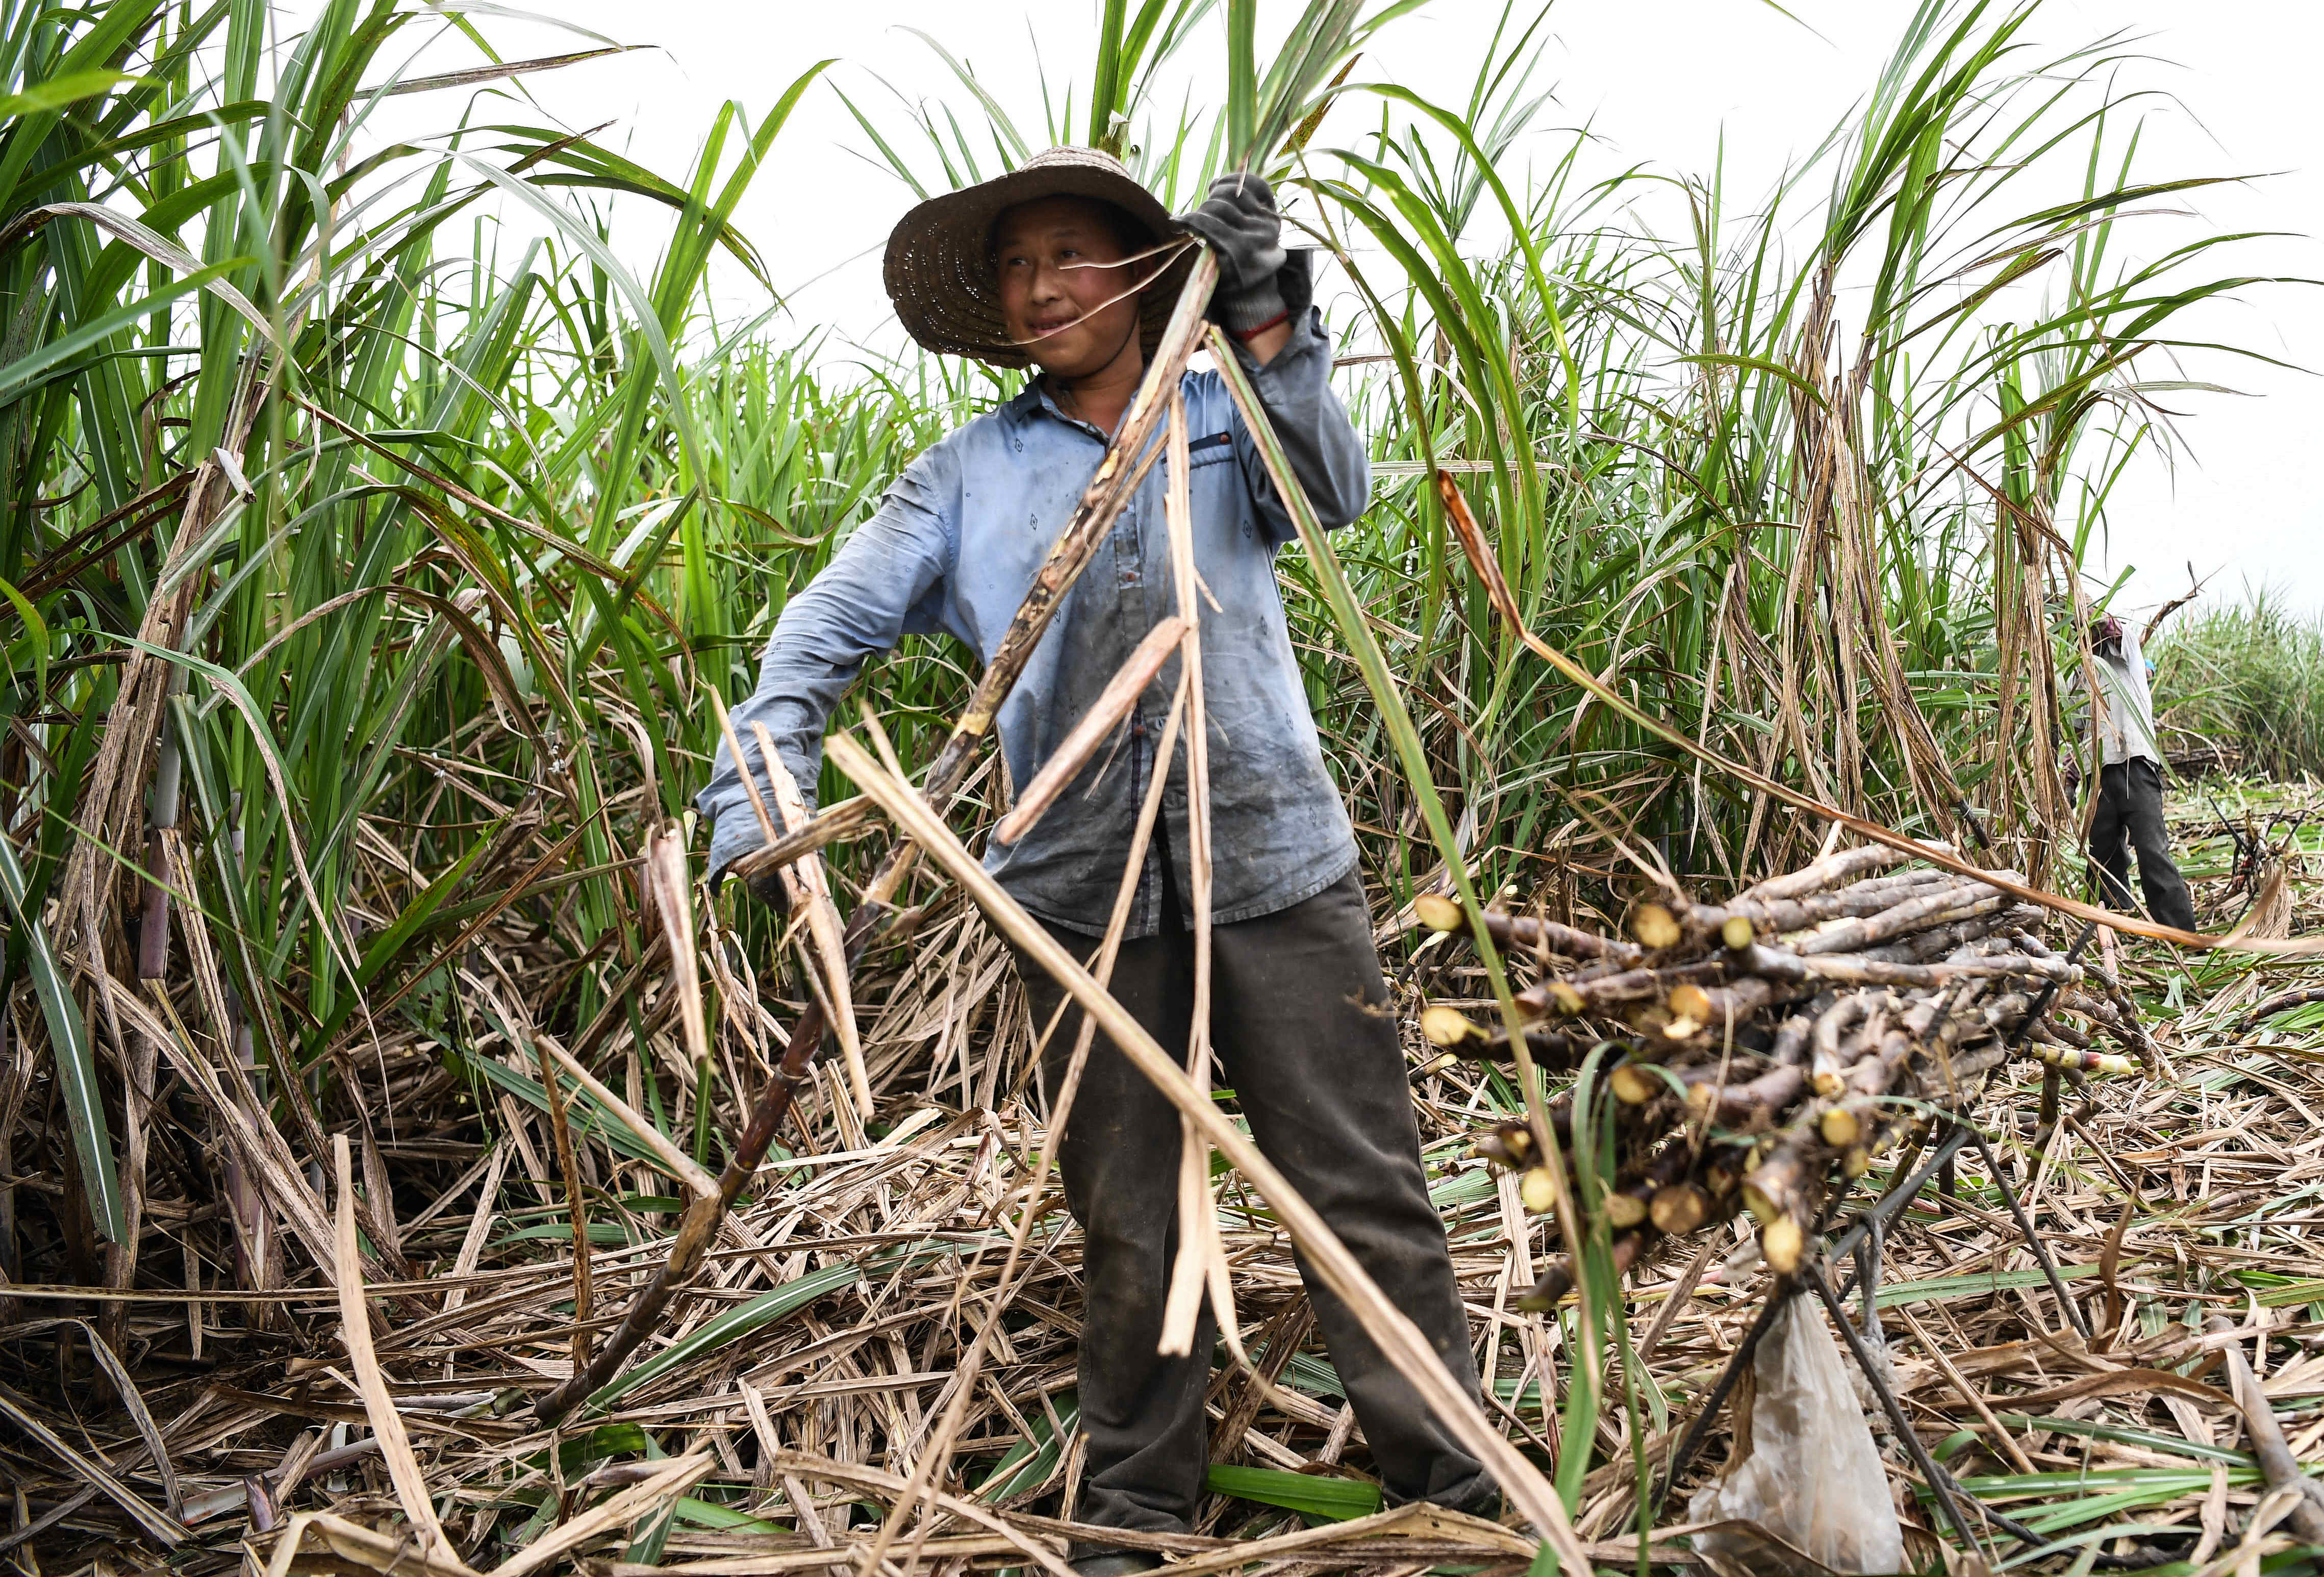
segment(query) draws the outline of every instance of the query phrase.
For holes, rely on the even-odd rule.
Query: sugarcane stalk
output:
[[[1797,899],[1766,901],[1737,899],[1718,906],[1698,905],[1690,909],[1683,925],[1691,936],[1707,936],[1721,932],[1730,920],[1743,919],[1755,932],[1785,934],[1807,929],[1837,918],[1862,918],[1881,912],[1909,898],[1940,887],[1960,884],[1950,872],[1930,870],[1873,880]]]
[[[2027,1055],[2052,1069],[2111,1075],[2126,1075],[2140,1072],[2140,1065],[2130,1058],[2117,1054],[2034,1044],[2026,1047]]]
[[[1682,1078],[1696,1073],[1701,1082],[1691,1082],[1686,1099],[1690,1109],[1699,1118],[1726,1128],[1749,1131],[1772,1128],[1776,1116],[1796,1103],[1806,1089],[1806,1069],[1801,1064],[1780,1064],[1740,1084],[1720,1084],[1716,1067],[1682,1072]]]
[[[2010,903],[2007,894],[1982,884],[1969,882],[1915,897],[1871,915],[1822,930],[1797,943],[1795,950],[1803,955],[1854,953],[1907,932],[1924,930],[1935,925],[1993,912]]]
[[[1657,1074],[1637,1064],[1626,1062],[1614,1068],[1608,1075],[1609,1088],[1621,1105],[1632,1107],[1643,1106],[1668,1089]]]
[[[1589,980],[1577,975],[1552,981],[1515,994],[1520,1011],[1536,1019],[1554,1013],[1570,1017],[1638,1003],[1661,1001],[1675,985],[1717,983],[1728,967],[1722,960],[1714,958],[1674,964],[1666,967],[1637,967]]]
[[[1423,1036],[1434,1046],[1468,1060],[1507,1063],[1516,1060],[1510,1037],[1505,1027],[1480,1025],[1450,1004],[1437,1003],[1423,1009],[1420,1020]],[[1568,1035],[1563,1031],[1536,1026],[1528,1028],[1524,1038],[1528,1053],[1537,1060],[1572,1065],[1600,1043],[1595,1037]]]
[[[1886,870],[1904,862],[1905,853],[1883,844],[1870,844],[1821,857],[1799,870],[1757,883],[1740,895],[1741,900],[1762,903],[1801,898],[1840,884],[1861,873]],[[1950,846],[1932,844],[1931,850]]]
[[[1779,1275],[1793,1275],[1800,1266],[1812,1228],[1819,1168],[1810,1163],[1816,1147],[1810,1116],[1804,1115],[1781,1134],[1743,1180],[1742,1201],[1760,1227],[1761,1251],[1770,1269]]]
[[[1513,1300],[1515,1308],[1528,1313],[1546,1312],[1553,1309],[1578,1286],[1578,1276],[1571,1259],[1562,1259],[1547,1269],[1535,1286]],[[1648,1223],[1618,1234],[1611,1240],[1611,1260],[1617,1278],[1627,1276],[1651,1244],[1662,1235]]]
[[[1828,1097],[1836,1093],[1843,1059],[1841,1038],[1873,1012],[1877,1001],[1869,993],[1858,992],[1839,999],[1816,1019],[1810,1041],[1809,1079],[1818,1094]]]
[[[1521,947],[1577,958],[1619,960],[1628,966],[1645,958],[1646,949],[1636,945],[1535,917],[1508,914],[1490,909],[1482,912],[1486,928],[1498,945]],[[1413,899],[1416,918],[1434,931],[1444,934],[1465,934],[1469,927],[1460,905],[1442,894],[1424,893]]]
[[[2292,1450],[2272,1407],[2239,1344],[2229,1342],[2223,1349],[2233,1396],[2269,1491],[2290,1489],[2296,1499],[2283,1521],[2302,1542],[2312,1545],[2324,1544],[2324,1488],[2309,1478],[2305,1468]],[[2206,1321],[2206,1330],[2215,1334],[2235,1329],[2233,1322],[2216,1314]]]

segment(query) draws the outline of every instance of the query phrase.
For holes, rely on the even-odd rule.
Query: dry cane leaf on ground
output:
[[[153,1550],[171,1475],[187,1534],[172,1563],[223,1572],[274,1517],[271,1560],[490,1568],[569,1527],[567,1555],[802,1572],[862,1549],[948,1402],[957,1359],[985,1318],[1022,1186],[1045,1138],[1037,1093],[1019,1087],[1029,1027],[999,940],[974,915],[947,904],[915,939],[943,967],[867,977],[862,1044],[880,1120],[862,1147],[836,1148],[826,1084],[711,1251],[701,1286],[617,1383],[554,1434],[528,1427],[522,1407],[571,1363],[569,1233],[545,1108],[517,1095],[495,1102],[501,1146],[422,1138],[429,1102],[457,1102],[429,1047],[390,1040],[383,1053],[401,1124],[378,1143],[405,1251],[421,1279],[342,1281],[296,1260],[285,1288],[257,1294],[208,1268],[187,1292],[127,1293],[124,1355],[155,1431],[85,1388],[67,1412],[45,1368],[11,1395],[75,1459],[21,1425],[0,1446],[23,1498],[14,1526],[51,1569],[65,1551]],[[2087,1103],[2069,1088],[2056,1135],[2036,1154],[2039,1068],[1989,1090],[1978,1108],[2097,1339],[2083,1346],[1975,1158],[1963,1152],[1957,1200],[1914,1203],[1888,1234],[1878,1293],[1893,1381],[1920,1434],[1971,1498],[2068,1548],[2036,1565],[2064,1567],[2078,1539],[2236,1552],[2266,1484],[2220,1359],[2234,1343],[2298,1461],[2314,1462],[2324,1437],[2324,1098],[2313,1003],[2246,1021],[2298,974],[2134,947],[2125,964],[2171,1075],[2093,1078]],[[1364,1447],[1311,1335],[1277,1367],[1266,1359],[1303,1298],[1286,1237],[1259,1198],[1230,1176],[1217,1216],[1244,1333],[1275,1384],[1263,1393],[1222,1353],[1208,1406],[1248,1423],[1215,1476],[1199,1535],[1146,1541],[1208,1572],[1283,1560],[1383,1572],[1437,1560],[1514,1571],[1532,1557],[1481,1525],[1318,1521],[1378,1508]],[[1476,966],[1458,951],[1416,938],[1401,999],[1434,1193],[1447,1222],[1495,1420],[1545,1467],[1571,1370],[1571,1323],[1517,1308],[1557,1244],[1470,1143],[1512,1103],[1493,1065],[1444,1056],[1417,1032],[1422,1008],[1472,1001]],[[1035,1205],[1025,1269],[962,1413],[951,1476],[891,1553],[975,1567],[1038,1566],[1069,1536],[1058,1499],[1071,1476],[1078,1247],[1053,1180]],[[1649,1249],[1629,1273],[1632,1331],[1655,1330],[1641,1443],[1658,1468],[1757,1311],[1766,1282],[1741,1227],[1720,1226]],[[594,1109],[569,1086],[590,1213],[601,1330],[659,1260],[675,1218],[665,1159]],[[1594,1558],[1626,1564],[1635,1517],[1629,1414],[1605,1408],[1574,1522]],[[17,1286],[6,1335],[23,1351],[69,1351],[81,1329],[60,1293]],[[2180,832],[2200,893],[2229,922],[2228,842],[2190,812]],[[150,1212],[206,1266],[233,1265],[232,1222],[175,1214],[158,1188]],[[1936,1526],[1901,1451],[1880,1435],[1912,1531]],[[326,1188],[341,1232],[361,1236],[353,1160]],[[2315,853],[2294,859],[2295,925],[2315,924]],[[368,1361],[341,1344],[349,1296],[372,1310]],[[451,1549],[429,1557],[410,1515],[424,1498]],[[536,1057],[485,1036],[474,1050],[512,1070],[538,1067]],[[1699,1483],[1723,1458],[1723,1421],[1686,1480]],[[645,1010],[676,1052],[678,1025],[655,995]],[[385,1397],[404,1440],[379,1442],[371,1425]],[[1861,1203],[1886,1174],[1877,1165],[1849,1197]],[[195,1325],[207,1361],[185,1361]],[[425,1489],[401,1489],[404,1459]]]

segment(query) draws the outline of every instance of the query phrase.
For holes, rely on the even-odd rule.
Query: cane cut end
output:
[[[1465,928],[1465,914],[1459,902],[1444,894],[1422,893],[1413,899],[1414,914],[1421,924],[1440,934],[1455,932]]]

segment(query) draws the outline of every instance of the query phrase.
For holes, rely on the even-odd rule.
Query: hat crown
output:
[[[1121,161],[1102,150],[1075,145],[1061,144],[1049,147],[1026,160],[1019,168],[1024,171],[1065,166],[1098,169],[1134,181],[1135,178]]]

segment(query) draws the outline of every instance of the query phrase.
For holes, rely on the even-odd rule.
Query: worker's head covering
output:
[[[2118,618],[2109,615],[2094,618],[2089,627],[2089,644],[2093,652],[2098,656],[2112,659],[2121,658],[2123,651],[2124,627]]]
[[[1025,349],[1011,343],[1002,316],[991,247],[993,226],[1007,208],[1061,194],[1111,203],[1158,244],[1176,234],[1170,213],[1117,159],[1096,149],[1052,147],[1003,175],[926,200],[910,209],[891,233],[885,254],[884,283],[901,323],[920,345],[936,352],[968,355],[999,366],[1022,367],[1030,364]],[[1156,274],[1142,293],[1141,337],[1146,355],[1152,357],[1197,249],[1191,243],[1176,255],[1148,258],[1136,278]]]

